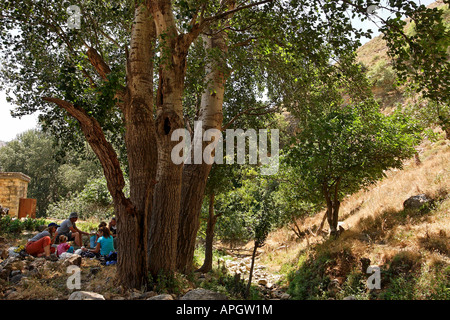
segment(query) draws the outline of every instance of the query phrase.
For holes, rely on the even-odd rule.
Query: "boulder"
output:
[[[268,282],[266,279],[260,279],[259,281],[258,279],[258,284],[261,285],[266,286]]]
[[[141,295],[141,299],[147,299],[157,296],[157,293],[153,291],[150,291],[146,292]]]
[[[283,293],[280,298],[282,300],[289,300],[290,299],[290,295],[286,293]]]
[[[24,277],[25,276],[21,273],[17,274],[16,273],[13,277],[12,274],[10,279],[11,280],[9,280],[11,284],[18,284]]]
[[[428,198],[425,194],[421,194],[419,195],[413,196],[409,198],[403,203],[404,209],[418,210],[422,208],[425,204],[429,203],[432,199]]]
[[[208,290],[200,288],[199,288],[192,290],[185,294],[181,299],[182,300],[228,300],[227,296],[220,293],[215,292]]]
[[[63,267],[67,267],[71,265],[75,265],[79,267],[81,266],[82,261],[82,257],[79,255],[74,254],[69,257],[62,260],[61,259],[61,263]]]
[[[148,298],[147,300],[174,300],[172,296],[168,294],[161,294],[163,295],[159,295]]]
[[[105,300],[104,296],[100,294],[94,292],[82,291],[75,291],[69,296],[68,300]]]

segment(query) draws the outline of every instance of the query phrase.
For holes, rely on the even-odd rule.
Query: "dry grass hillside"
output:
[[[358,298],[429,299],[450,299],[450,141],[443,139],[433,143],[425,142],[422,146],[421,165],[412,160],[405,164],[404,170],[387,171],[387,177],[367,190],[363,190],[349,197],[342,204],[341,219],[345,230],[337,240],[330,239],[323,233],[316,235],[308,231],[316,231],[322,219],[323,213],[296,222],[305,232],[305,236],[300,240],[288,229],[279,230],[270,236],[258,262],[266,266],[271,272],[284,274],[286,278],[285,285],[289,287],[289,293],[295,298],[305,299],[342,297],[352,295]],[[369,264],[380,266],[382,273],[382,290],[368,291],[364,284],[368,276],[364,271]],[[425,194],[434,201],[420,211],[404,210],[403,202],[410,197],[419,194]],[[409,281],[409,285],[401,282]],[[282,246],[283,250],[276,250]]]

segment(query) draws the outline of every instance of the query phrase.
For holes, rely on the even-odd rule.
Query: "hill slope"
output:
[[[322,234],[316,235],[308,230],[316,231],[324,213],[297,222],[306,234],[302,239],[295,238],[290,230],[280,230],[272,234],[257,263],[267,266],[268,270],[286,276],[285,284],[294,299],[342,298],[351,295],[361,299],[450,299],[450,142],[443,139],[435,143],[424,143],[421,158],[422,162],[419,166],[413,161],[408,162],[403,170],[391,171],[387,173],[387,177],[371,188],[349,197],[343,202],[341,220],[345,229],[338,240],[332,240]],[[365,273],[369,264],[381,267],[382,285],[381,290],[368,290],[366,282],[369,275]],[[419,194],[425,194],[434,201],[418,211],[403,208],[403,202],[410,197]],[[287,250],[277,250],[283,244]]]

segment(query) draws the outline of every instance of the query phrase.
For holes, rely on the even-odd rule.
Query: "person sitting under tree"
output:
[[[57,236],[64,235],[67,237],[68,241],[74,241],[76,246],[81,247],[82,245],[82,236],[85,235],[89,236],[90,234],[86,232],[84,232],[80,230],[76,227],[76,222],[78,219],[78,215],[76,212],[72,212],[69,216],[69,218],[63,221],[57,230]]]
[[[47,228],[43,231],[34,236],[33,238],[29,239],[25,247],[25,251],[29,254],[33,256],[38,257],[44,256],[47,258],[49,258],[51,254],[55,252],[55,248],[51,246],[54,243],[56,235],[56,231],[59,226],[55,223],[50,223]]]

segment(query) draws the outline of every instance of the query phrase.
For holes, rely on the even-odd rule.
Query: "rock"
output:
[[[421,194],[419,195],[413,196],[409,198],[403,203],[404,209],[418,210],[422,208],[425,204],[429,203],[432,199],[428,198],[425,194]]]
[[[142,294],[137,292],[132,292],[129,297],[130,300],[136,300],[141,298]]]
[[[37,258],[29,264],[28,267],[29,270],[39,269],[40,268],[44,265],[46,261],[45,258]]]
[[[105,300],[104,296],[100,294],[94,292],[82,291],[75,291],[77,292],[73,292],[69,297],[68,300]]]
[[[15,275],[10,278],[10,283],[12,284],[16,284],[20,282],[24,276],[24,275],[20,273]]]
[[[12,272],[11,270],[10,277],[13,277],[17,275],[22,273],[21,270],[13,270]]]
[[[149,298],[146,300],[174,300],[172,296],[168,294],[161,294],[163,295],[157,295]]]
[[[266,286],[268,282],[267,281],[266,279],[261,279],[256,282],[260,285]]]
[[[141,295],[141,299],[147,299],[157,296],[157,293],[153,291],[150,291],[146,292]]]
[[[79,267],[81,266],[82,261],[82,257],[79,255],[73,254],[72,256],[66,259],[62,260],[62,266],[67,267],[71,265],[75,265]]]
[[[220,293],[215,292],[208,290],[200,288],[199,288],[192,290],[185,294],[181,299],[182,300],[228,300],[227,296]]]
[[[290,295],[286,293],[283,293],[280,298],[282,300],[289,300],[290,299]]]

